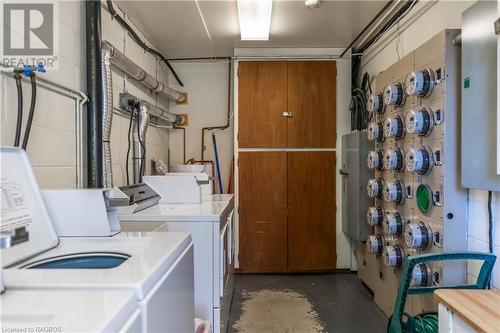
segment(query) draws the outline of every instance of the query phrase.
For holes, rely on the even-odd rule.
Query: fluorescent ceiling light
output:
[[[272,0],[237,0],[240,29],[241,40],[269,40],[270,25],[272,9]]]

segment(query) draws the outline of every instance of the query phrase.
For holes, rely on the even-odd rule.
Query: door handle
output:
[[[283,117],[293,117],[293,112],[284,112],[282,113]]]
[[[339,174],[340,172],[340,175],[344,176],[348,176],[349,174],[349,172],[348,171],[344,169],[340,169]]]

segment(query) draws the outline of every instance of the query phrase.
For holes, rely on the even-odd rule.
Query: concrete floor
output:
[[[318,332],[341,333],[360,332],[381,333],[386,332],[387,318],[383,313],[373,302],[372,297],[355,274],[345,273],[327,274],[242,274],[236,276],[235,286],[228,327],[228,332],[241,333],[292,333]]]

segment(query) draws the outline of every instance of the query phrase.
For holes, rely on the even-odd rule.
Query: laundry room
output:
[[[2,332],[281,333],[383,333],[500,333],[500,106],[500,0],[3,0],[0,4],[0,166],[1,220],[0,326]]]

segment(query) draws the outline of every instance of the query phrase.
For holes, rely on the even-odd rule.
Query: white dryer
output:
[[[120,233],[113,237],[58,238],[55,232],[49,215],[25,153],[21,149],[1,148],[1,176],[0,189],[2,205],[1,233],[13,232],[13,239],[21,237],[30,239],[16,246],[1,250],[2,275],[7,290],[1,297],[17,291],[50,290],[85,290],[99,293],[112,290],[132,292],[140,312],[142,332],[194,332],[193,243],[190,235],[186,232],[158,233]],[[71,211],[69,211],[67,221],[71,224]],[[95,207],[87,207],[91,212]]]
[[[226,331],[234,283],[234,275],[229,273],[229,268],[231,261],[234,236],[229,236],[234,229],[233,224],[233,218],[234,200],[232,194],[224,195],[203,195],[200,203],[162,204],[158,204],[133,213],[125,210],[119,210],[119,217],[122,230],[186,231],[191,233],[194,244],[195,304],[195,313],[196,317],[209,321],[215,333]]]

